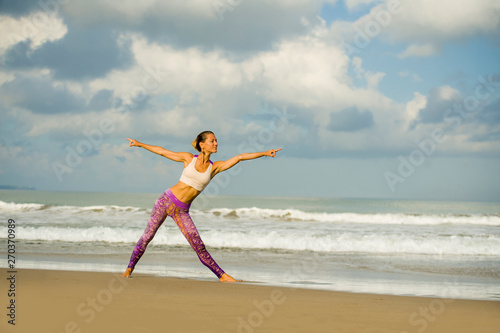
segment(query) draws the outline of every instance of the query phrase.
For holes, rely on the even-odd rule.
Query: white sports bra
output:
[[[195,165],[198,155],[195,155],[189,165],[185,167],[183,171],[179,180],[184,183],[194,188],[200,192],[204,190],[209,183],[211,179],[211,174],[213,161],[212,163],[210,160],[210,164],[206,171],[203,173],[198,172],[195,168]]]

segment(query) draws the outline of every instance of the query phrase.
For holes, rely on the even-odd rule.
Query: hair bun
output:
[[[201,152],[201,148],[199,144],[200,142],[204,142],[208,134],[215,134],[211,131],[205,131],[198,134],[198,135],[194,141],[192,141],[192,145],[194,149],[200,152]]]

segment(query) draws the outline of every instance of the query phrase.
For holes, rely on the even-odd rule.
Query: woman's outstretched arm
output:
[[[175,152],[171,151],[159,146],[145,144],[133,139],[127,138],[130,142],[129,147],[141,147],[147,150],[167,158],[177,162],[182,162],[187,163],[191,160],[193,156],[191,153],[183,152]]]
[[[225,161],[220,161],[214,162],[214,165],[212,173],[212,177],[219,173],[229,169],[241,161],[249,160],[259,158],[265,156],[269,156],[274,158],[277,152],[283,149],[281,148],[278,149],[272,149],[264,152],[248,153],[243,153]]]

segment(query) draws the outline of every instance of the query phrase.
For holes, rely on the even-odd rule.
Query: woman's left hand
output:
[[[276,156],[276,152],[277,152],[283,149],[281,148],[277,149],[272,149],[268,151],[265,152],[265,156],[275,157]]]

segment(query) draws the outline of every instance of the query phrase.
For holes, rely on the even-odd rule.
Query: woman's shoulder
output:
[[[185,166],[189,165],[193,159],[194,157],[195,156],[191,153],[187,152],[182,152],[177,154],[183,155],[182,156],[182,157],[184,161]]]

